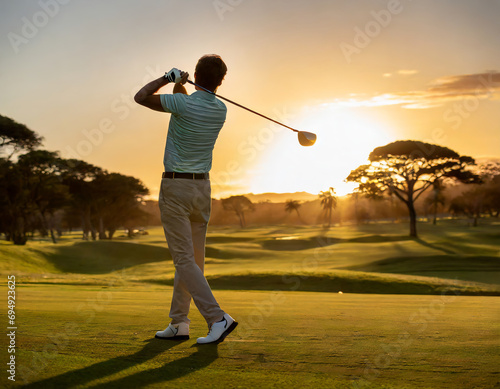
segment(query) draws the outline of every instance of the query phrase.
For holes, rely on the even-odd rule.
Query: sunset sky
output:
[[[193,73],[198,57],[208,53],[219,53],[228,66],[228,73],[218,93],[298,129],[317,133],[316,146],[301,148],[294,133],[229,104],[227,120],[215,148],[212,175],[213,197],[247,193],[307,191],[315,194],[332,186],[342,195],[353,189],[343,181],[350,171],[365,162],[371,149],[396,140],[413,139],[440,144],[476,158],[500,157],[500,22],[500,0],[426,0],[346,1],[192,0],[176,1],[19,0],[0,3],[0,113],[22,123],[45,137],[44,148],[60,151],[62,157],[81,159],[111,171],[138,177],[157,196],[169,115],[148,110],[133,103],[133,94],[146,83],[174,67]],[[170,94],[172,84],[161,90]]]

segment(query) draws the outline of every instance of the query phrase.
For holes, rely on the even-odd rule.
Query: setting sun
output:
[[[366,161],[369,153],[376,147],[389,142],[393,139],[390,127],[365,114],[361,115],[354,109],[338,107],[328,104],[324,104],[317,106],[305,108],[291,125],[299,129],[316,133],[318,138],[316,143],[313,147],[303,148],[297,143],[296,135],[285,129],[279,131],[273,141],[272,146],[268,148],[251,172],[250,188],[252,192],[257,193],[272,191],[280,193],[287,192],[306,191],[314,194],[333,186],[338,195],[344,195],[352,191],[354,185],[343,181],[350,171]]]

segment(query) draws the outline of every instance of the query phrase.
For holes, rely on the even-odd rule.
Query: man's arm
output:
[[[170,82],[164,77],[160,77],[141,88],[134,97],[135,102],[139,104],[154,110],[162,112],[165,112],[161,103],[160,99],[160,95],[154,93]],[[174,87],[174,93],[181,93],[188,94],[184,86],[183,86],[187,81],[189,74],[186,72],[181,72],[182,76],[182,80],[180,83],[176,83]]]
[[[159,78],[150,82],[140,89],[134,97],[135,102],[139,104],[154,110],[162,112],[165,112],[161,104],[160,96],[155,93],[164,86],[170,82],[164,77]]]
[[[174,85],[173,92],[174,94],[179,93],[186,94],[186,95],[188,94],[186,89],[183,84],[179,83],[178,83]]]

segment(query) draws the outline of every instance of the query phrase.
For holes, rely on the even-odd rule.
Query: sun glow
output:
[[[326,190],[330,187],[334,187],[338,196],[352,192],[356,185],[344,181],[350,171],[367,162],[368,155],[375,147],[383,145],[393,140],[391,129],[359,110],[346,108],[340,108],[325,104],[314,107],[308,107],[289,125],[300,130],[313,132],[317,134],[317,140],[315,145],[310,147],[303,147],[299,145],[296,135],[284,128],[277,133],[272,146],[267,149],[250,174],[250,188],[253,193],[274,192],[279,193],[305,191],[315,194]]]

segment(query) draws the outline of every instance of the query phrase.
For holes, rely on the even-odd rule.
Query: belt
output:
[[[162,178],[183,179],[202,179],[206,180],[209,179],[209,173],[188,173],[168,172],[163,172],[162,177]]]

